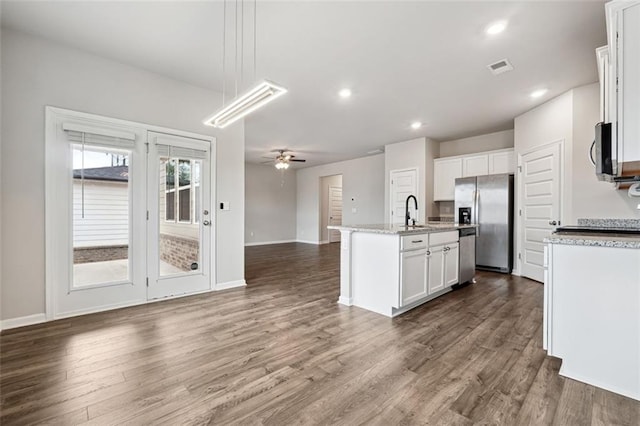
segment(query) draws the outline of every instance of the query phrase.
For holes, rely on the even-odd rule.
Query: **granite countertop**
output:
[[[327,229],[343,230],[356,232],[360,232],[384,234],[404,235],[451,231],[467,228],[473,228],[478,226],[474,224],[468,225],[461,225],[453,223],[441,222],[427,222],[427,224],[419,224],[414,227],[413,226],[405,227],[404,225],[384,224],[347,225],[343,226],[328,226]]]
[[[610,233],[593,233],[586,234],[579,231],[559,234],[553,233],[550,237],[543,239],[547,243],[568,245],[591,246],[622,248],[640,249],[640,235],[621,234],[609,232],[612,230],[627,229],[640,231],[640,219],[578,219],[578,226],[587,227],[591,229],[601,229]]]

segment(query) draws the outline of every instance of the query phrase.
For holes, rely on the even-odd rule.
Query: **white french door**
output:
[[[544,277],[543,259],[544,255],[544,238],[548,237],[560,223],[561,211],[561,143],[559,142],[529,152],[522,155],[519,163],[519,191],[521,203],[520,251],[521,255],[521,275],[542,282]]]
[[[148,299],[157,299],[210,290],[212,286],[211,273],[211,239],[213,224],[213,216],[211,208],[211,145],[209,141],[153,132],[148,132],[148,186],[147,190],[148,222],[147,257]]]

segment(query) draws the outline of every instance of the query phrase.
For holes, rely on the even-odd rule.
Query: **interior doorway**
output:
[[[326,226],[333,225],[342,225],[343,213],[342,184],[342,174],[338,175],[326,176],[320,178],[320,222],[321,226],[320,233],[320,239],[321,243],[340,242],[340,231],[328,230]]]

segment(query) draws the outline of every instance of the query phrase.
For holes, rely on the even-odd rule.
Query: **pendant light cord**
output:
[[[244,75],[244,0],[241,0],[241,13],[240,20],[241,24],[240,35],[240,91],[243,87]]]
[[[81,172],[81,216],[84,220],[85,216],[85,183],[84,179],[85,157],[85,134],[86,133],[82,132],[82,149]]]
[[[257,55],[256,56],[257,48],[257,19],[256,21],[257,15],[257,0],[254,0],[254,17],[253,22],[254,26],[253,31],[254,41],[253,39],[254,44],[253,61],[254,68],[253,77],[254,82],[256,81],[257,75],[256,68],[257,70],[257,59],[256,61]]]
[[[238,91],[238,0],[235,0],[235,12],[234,16],[235,38],[234,36],[235,42],[235,61],[234,65],[235,83],[235,96],[237,99]]]

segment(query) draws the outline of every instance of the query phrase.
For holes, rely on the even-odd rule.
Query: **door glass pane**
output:
[[[200,225],[196,219],[195,209],[201,205],[199,186],[201,169],[201,160],[161,157],[160,161],[159,216],[159,276],[167,276],[194,272],[200,270],[200,253],[201,249],[200,232]]]
[[[73,277],[72,288],[79,288],[99,284],[126,281],[130,280],[129,267],[130,247],[129,222],[131,207],[129,193],[129,152],[111,148],[85,147],[73,145]]]

